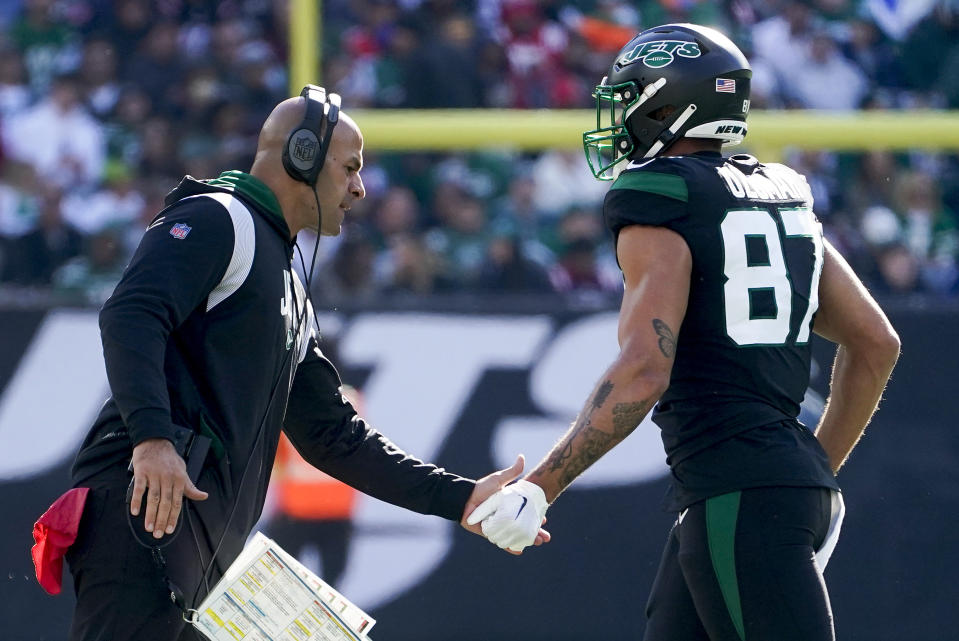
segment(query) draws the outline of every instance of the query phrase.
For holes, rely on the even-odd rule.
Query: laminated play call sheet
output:
[[[258,532],[198,608],[193,625],[212,641],[368,641],[368,633],[375,621],[283,550],[275,542]]]

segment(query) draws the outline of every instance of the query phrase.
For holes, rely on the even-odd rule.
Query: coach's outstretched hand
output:
[[[170,441],[162,438],[144,440],[133,448],[132,462],[134,474],[134,484],[130,507],[131,514],[137,516],[140,510],[144,491],[147,490],[144,523],[145,530],[153,533],[154,538],[159,539],[174,532],[180,513],[183,497],[199,501],[207,499],[208,494],[198,489],[189,478],[184,459],[179,455]]]
[[[485,536],[479,520],[468,522],[475,509],[485,502],[486,500],[502,490],[509,483],[516,479],[522,474],[525,462],[525,457],[521,453],[514,464],[509,468],[492,473],[478,480],[476,486],[465,507],[460,523],[464,528],[474,533]],[[540,527],[532,544],[537,546],[549,542],[551,537],[548,531]],[[521,551],[506,549],[510,554],[519,555]],[[545,523],[545,518],[540,522],[540,526]]]

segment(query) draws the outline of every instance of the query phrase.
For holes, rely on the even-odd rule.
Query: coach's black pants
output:
[[[160,572],[149,550],[137,542],[130,531],[126,516],[126,483],[121,481],[107,486],[91,489],[80,525],[78,537],[66,556],[73,577],[77,601],[69,641],[199,641],[202,637],[183,621],[180,610],[171,600]],[[201,580],[202,571],[191,523],[189,519],[172,543],[163,548],[168,574],[190,599]],[[210,558],[205,536],[198,535],[204,567]],[[192,523],[199,530],[203,529],[193,517]]]
[[[772,487],[748,489],[719,496],[691,505],[673,525],[648,602],[645,641],[835,641],[829,597],[814,553],[823,543],[830,525],[831,490],[824,488]]]

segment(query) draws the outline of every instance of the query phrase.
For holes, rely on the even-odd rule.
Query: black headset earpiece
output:
[[[302,122],[292,130],[283,149],[282,162],[287,173],[294,179],[313,186],[324,164],[334,127],[338,121],[341,101],[339,94],[329,93],[322,87],[310,84],[304,87],[300,95],[306,99],[307,108]]]

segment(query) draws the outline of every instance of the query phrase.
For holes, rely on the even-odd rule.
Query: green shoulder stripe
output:
[[[685,181],[681,176],[670,174],[654,172],[625,172],[619,176],[610,189],[623,189],[648,192],[672,198],[684,202],[688,202],[688,193]]]

